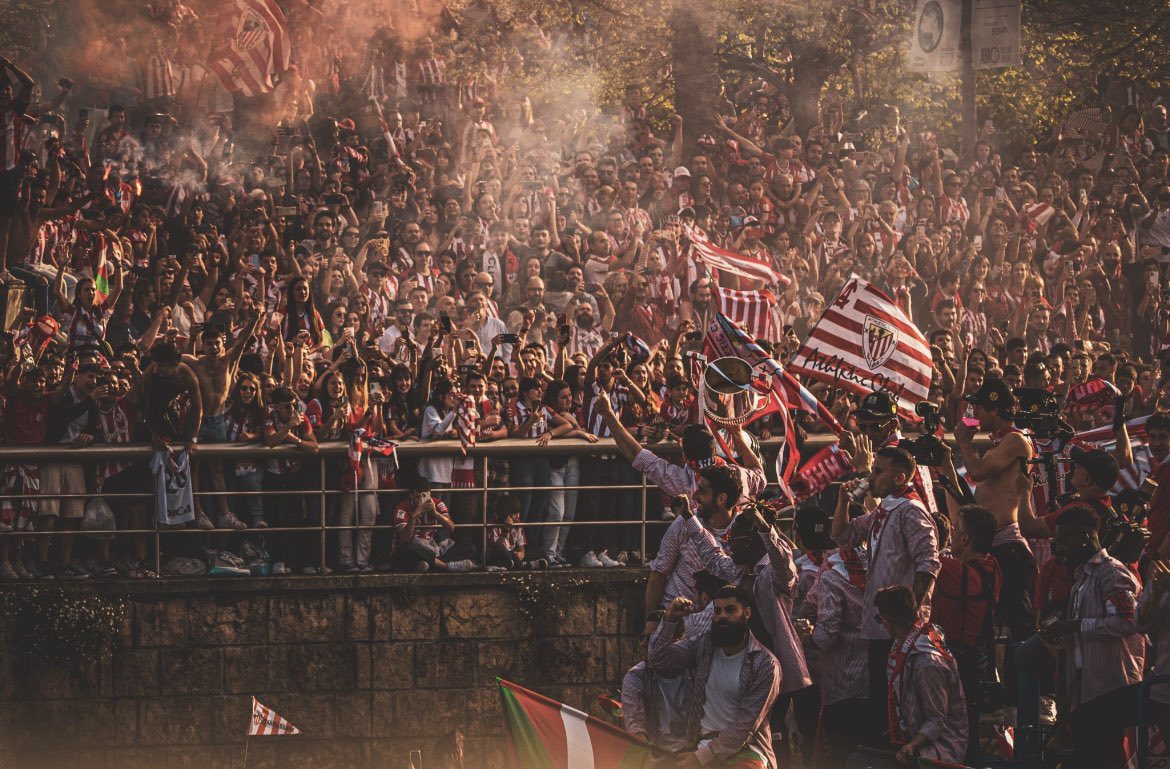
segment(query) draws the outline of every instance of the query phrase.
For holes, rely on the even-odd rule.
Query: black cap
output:
[[[1005,407],[1010,410],[1013,402],[1013,395],[1010,387],[1001,379],[987,379],[976,392],[965,395],[964,400],[969,403],[997,410]]]
[[[1119,469],[1117,462],[1112,455],[1102,449],[1086,449],[1079,446],[1073,446],[1070,453],[1073,463],[1085,469],[1094,485],[1103,490],[1107,491],[1114,486],[1118,479]]]
[[[874,391],[864,397],[855,414],[877,418],[889,418],[897,415],[897,404],[892,394],[886,391]]]

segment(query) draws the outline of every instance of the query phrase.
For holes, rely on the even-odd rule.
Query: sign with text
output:
[[[1021,66],[1021,5],[1019,0],[973,0],[972,21],[972,40],[973,64],[975,69],[991,69]]]
[[[960,66],[961,17],[962,13],[961,0],[918,0],[911,30],[911,36],[908,60],[908,70],[916,72],[929,72],[954,70]]]

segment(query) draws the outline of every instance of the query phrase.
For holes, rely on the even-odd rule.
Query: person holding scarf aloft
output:
[[[961,764],[965,756],[969,737],[965,698],[955,661],[937,628],[919,617],[919,599],[908,586],[896,585],[879,589],[874,599],[878,619],[894,641],[887,663],[887,706],[891,741],[897,748],[897,759],[900,764],[909,764],[919,756],[934,761]]]

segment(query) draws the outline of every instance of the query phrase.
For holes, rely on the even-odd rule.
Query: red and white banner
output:
[[[252,714],[248,732],[248,736],[272,736],[301,734],[300,730],[271,709],[261,704],[254,696],[252,702]]]
[[[790,280],[776,271],[768,261],[759,259],[721,248],[701,237],[698,230],[692,228],[685,231],[686,236],[690,239],[693,257],[709,267],[742,277],[763,282],[767,284],[778,284],[782,287],[789,285]]]
[[[1055,215],[1055,210],[1053,206],[1042,201],[1023,205],[1023,210],[1025,221],[1032,224],[1031,230],[1036,227],[1043,227]]]
[[[742,327],[755,338],[773,341],[777,339],[783,327],[775,297],[769,291],[741,291],[717,287],[718,311]]]
[[[839,444],[833,443],[820,450],[799,468],[793,478],[791,485],[796,501],[800,502],[821,492],[836,480],[853,471],[852,467],[841,452]]]
[[[466,457],[468,449],[475,447],[477,438],[479,413],[472,396],[461,393],[457,393],[456,417],[455,422],[456,431],[460,441],[462,454]]]
[[[929,346],[922,333],[893,301],[870,283],[859,278],[852,278],[828,307],[788,365],[789,371],[863,395],[876,390],[886,390],[896,397],[901,415],[915,422],[914,405],[928,397],[933,371],[933,364]]]
[[[290,64],[291,44],[283,13],[274,0],[234,0],[221,15],[217,45],[208,52],[208,68],[215,73],[228,91],[246,96],[256,96],[274,90],[272,75],[286,71]]]

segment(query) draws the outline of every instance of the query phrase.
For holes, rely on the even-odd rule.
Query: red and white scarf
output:
[[[902,710],[899,692],[902,676],[911,653],[935,654],[949,661],[953,658],[946,647],[942,636],[933,624],[920,619],[913,626],[910,632],[902,642],[893,648],[888,658],[887,668],[888,680],[888,714],[891,742],[898,745],[906,744],[909,740],[908,729]]]

